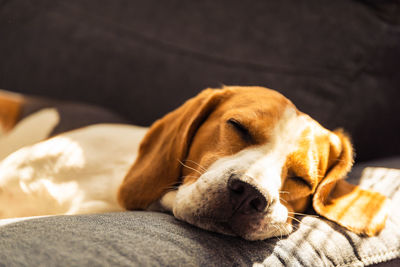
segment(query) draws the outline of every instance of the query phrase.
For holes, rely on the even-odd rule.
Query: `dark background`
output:
[[[301,111],[309,114],[330,130],[341,126],[351,133],[359,161],[400,154],[400,1],[360,1],[340,0],[274,1],[262,0],[245,2],[236,0],[224,1],[207,0],[203,1],[172,0],[166,1],[111,0],[75,0],[64,1],[56,0],[0,0],[0,88],[28,94],[47,96],[66,100],[86,102],[106,107],[125,117],[135,124],[148,125],[204,88],[226,85],[260,85],[278,90],[292,100]]]

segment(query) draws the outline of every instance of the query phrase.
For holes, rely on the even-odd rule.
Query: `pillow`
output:
[[[361,178],[361,186],[374,189],[390,196],[393,200],[393,208],[384,230],[377,237],[361,237],[344,229],[329,221],[312,215],[298,217],[297,231],[286,237],[279,237],[263,241],[252,242],[238,238],[205,231],[177,220],[168,214],[139,211],[91,215],[61,216],[15,220],[3,220],[0,230],[0,263],[7,266],[16,265],[42,265],[55,266],[59,265],[134,266],[251,266],[346,266],[365,266],[400,258],[400,216],[398,207],[400,203],[400,170],[383,168],[366,168]]]

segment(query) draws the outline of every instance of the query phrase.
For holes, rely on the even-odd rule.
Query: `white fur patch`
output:
[[[47,138],[59,122],[59,115],[56,109],[52,108],[46,108],[32,114],[20,121],[10,132],[2,134],[0,137],[0,160],[4,159],[8,155],[22,147],[34,144],[43,140]]]
[[[0,163],[0,218],[5,218],[49,214],[71,214],[115,211],[122,210],[116,199],[117,191],[122,180],[136,158],[139,145],[148,128],[134,126],[111,124],[100,124],[79,129],[18,150],[7,157]]]

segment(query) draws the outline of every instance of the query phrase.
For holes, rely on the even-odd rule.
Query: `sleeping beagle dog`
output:
[[[293,216],[312,207],[316,213],[358,234],[375,235],[384,227],[387,211],[387,200],[382,194],[364,190],[343,180],[353,164],[352,146],[347,135],[341,130],[329,131],[307,115],[301,112],[286,98],[276,91],[259,87],[239,87],[231,86],[220,89],[207,89],[157,121],[149,128],[126,125],[103,124],[80,128],[20,149],[4,158],[0,164],[0,214],[2,218],[52,214],[73,214],[131,210],[153,210],[170,212],[178,219],[207,230],[230,235],[236,235],[248,240],[259,240],[291,233]]]

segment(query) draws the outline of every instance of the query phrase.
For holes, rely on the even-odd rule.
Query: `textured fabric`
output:
[[[400,124],[399,86],[400,82],[400,2],[396,0],[378,1],[339,0],[273,1],[258,0],[243,4],[241,0],[219,1],[210,0],[198,1],[175,0],[163,1],[115,0],[111,1],[97,0],[58,0],[12,1],[0,0],[0,88],[27,93],[98,104],[128,117],[134,124],[148,125],[204,88],[224,84],[259,85],[277,89],[290,99],[302,110],[330,129],[342,127],[352,135],[359,159],[364,160],[397,154],[400,150],[399,130],[392,128]]]
[[[296,226],[297,230],[287,237],[269,239],[265,241],[251,242],[238,238],[207,232],[179,221],[167,214],[137,211],[96,215],[61,216],[33,219],[6,224],[0,227],[0,264],[7,266],[27,265],[32,266],[44,265],[49,266],[196,266],[263,266],[366,266],[400,257],[400,209],[394,208],[385,228],[378,237],[360,237],[328,221],[312,216],[297,217],[301,221]],[[366,168],[362,177],[362,185],[392,195],[395,207],[400,206],[400,170],[379,168]]]

